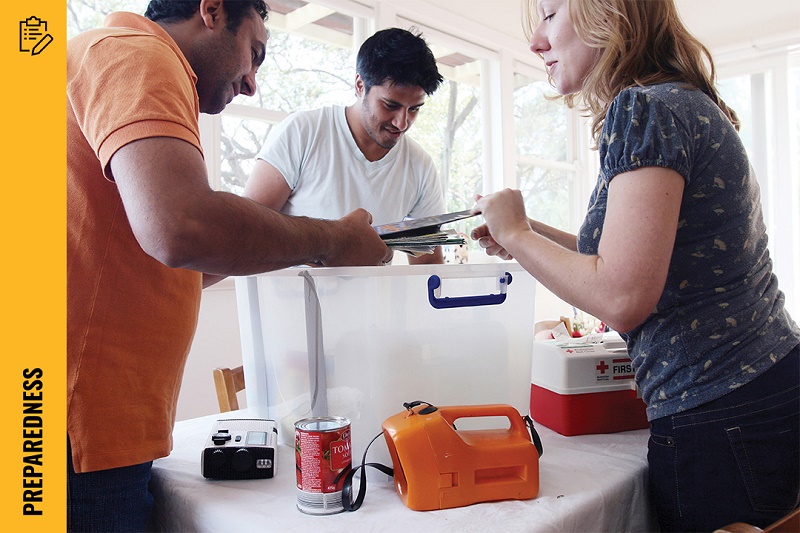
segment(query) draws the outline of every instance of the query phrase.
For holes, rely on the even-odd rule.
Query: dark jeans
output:
[[[785,515],[797,505],[800,486],[800,345],[775,366],[751,382],[714,401],[694,409],[652,421],[648,452],[651,495],[662,531],[711,531],[736,522],[745,522],[763,528]]]
[[[68,532],[102,532],[145,531],[152,506],[153,499],[148,487],[151,471],[152,462],[112,469],[78,474],[74,472],[71,456],[71,447],[68,438],[67,447],[67,528]]]

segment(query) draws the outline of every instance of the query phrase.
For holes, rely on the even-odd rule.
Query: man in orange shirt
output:
[[[262,0],[199,0],[195,2],[152,0],[144,17],[128,13],[114,13],[107,18],[105,28],[85,32],[68,42],[67,58],[68,350],[68,530],[75,531],[143,530],[153,501],[147,489],[152,460],[170,453],[176,402],[184,366],[196,325],[203,274],[246,275],[308,262],[332,266],[380,264],[392,255],[371,227],[369,213],[359,209],[334,222],[285,216],[251,201],[209,188],[199,137],[198,113],[219,113],[237,94],[255,94],[255,73],[265,57],[267,8]]]

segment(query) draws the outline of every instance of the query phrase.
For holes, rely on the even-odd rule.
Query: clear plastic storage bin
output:
[[[343,416],[351,420],[353,461],[358,463],[369,441],[380,433],[383,420],[403,410],[403,402],[422,400],[438,405],[509,403],[525,415],[529,409],[529,401],[534,314],[535,280],[516,263],[328,268],[292,268],[256,276],[237,278],[236,285],[248,407],[264,418],[274,419],[278,424],[280,443],[294,444],[294,422],[309,416]],[[370,449],[369,460],[389,461],[388,451],[382,437]]]

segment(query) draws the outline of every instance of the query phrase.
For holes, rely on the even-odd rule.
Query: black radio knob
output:
[[[230,441],[232,437],[227,430],[221,430],[211,436],[212,441],[215,445],[220,446],[225,444],[229,439]]]
[[[249,470],[253,464],[253,457],[247,449],[243,448],[236,451],[233,456],[232,461],[232,465],[234,469],[241,472]]]
[[[224,451],[221,449],[215,449],[212,453],[209,459],[209,464],[216,468],[220,468],[225,464],[226,460]]]

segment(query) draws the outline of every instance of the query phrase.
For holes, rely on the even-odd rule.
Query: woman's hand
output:
[[[488,226],[484,224],[475,228],[471,233],[471,239],[478,241],[479,246],[483,248],[488,255],[493,256],[497,256],[505,260],[510,260],[514,257],[509,253],[493,239],[489,232]]]
[[[478,198],[471,212],[483,214],[486,223],[473,230],[471,237],[479,242],[480,246],[490,255],[496,255],[504,259],[513,259],[512,254],[507,251],[507,245],[515,240],[520,234],[532,231],[530,224],[525,212],[524,202],[520,191],[507,189],[499,192]]]

